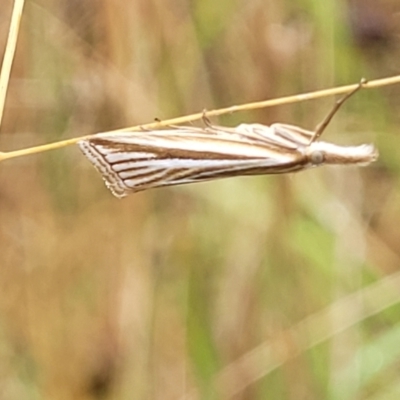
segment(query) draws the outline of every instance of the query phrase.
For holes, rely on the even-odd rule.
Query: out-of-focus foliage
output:
[[[5,399],[333,399],[398,399],[400,395],[399,369],[400,217],[399,85],[360,92],[345,105],[324,135],[325,140],[343,144],[375,143],[381,152],[379,161],[367,168],[322,168],[288,176],[247,177],[143,192],[119,201],[108,192],[97,173],[75,147],[4,162],[0,166],[0,398]],[[324,88],[400,73],[400,6],[398,0],[269,0],[97,0],[35,0],[26,4],[0,139],[3,151],[199,111]],[[225,116],[217,122],[233,126],[241,122],[285,122],[312,129],[330,109],[334,99],[327,99]],[[0,49],[4,49],[12,6],[11,0],[0,0]]]

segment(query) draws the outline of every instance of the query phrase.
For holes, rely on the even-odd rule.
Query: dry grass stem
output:
[[[19,30],[22,13],[24,5],[24,0],[15,0],[11,21],[10,26],[9,33],[0,76],[0,126],[1,126],[4,109],[6,95],[13,61],[15,53]]]
[[[275,106],[287,104],[329,96],[346,93],[353,90],[358,87],[359,83],[348,85],[306,93],[295,95],[280,97],[280,98],[232,106],[224,108],[207,111],[207,116],[210,117],[241,111],[245,111]],[[79,141],[91,138],[93,134],[47,144],[9,152],[0,152],[0,161],[57,149],[75,144]],[[164,127],[186,123],[201,119],[205,113],[200,112],[194,114],[146,124],[128,127],[106,132],[103,132],[112,135],[117,135],[123,132],[130,132],[139,131],[143,129],[158,129]],[[395,76],[371,81],[364,83],[362,88],[375,88],[400,83],[400,74]]]

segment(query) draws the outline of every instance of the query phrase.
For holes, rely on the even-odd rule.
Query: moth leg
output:
[[[162,130],[166,128],[170,128],[178,130],[183,129],[187,129],[187,127],[185,126],[179,125],[170,124],[162,126],[157,130]],[[157,117],[153,119],[156,122],[160,123],[163,121],[159,118]],[[142,130],[150,131],[154,131],[151,129],[143,129],[141,126]]]
[[[202,115],[202,120],[205,126],[205,129],[202,131],[212,134],[216,134],[218,135],[221,131],[226,133],[231,129],[227,128],[223,128],[219,126],[213,124],[206,114],[208,110],[204,109],[203,108]]]
[[[208,110],[204,109],[203,108],[202,115],[202,120],[205,126],[205,130],[204,128],[203,131],[208,133],[217,135],[224,134],[240,134],[240,132],[238,132],[236,128],[224,127],[225,126],[215,125],[213,124],[206,114]]]
[[[311,143],[317,140],[322,134],[336,113],[346,100],[347,100],[354,94],[362,88],[368,81],[364,78],[362,78],[360,82],[355,89],[352,90],[342,97],[343,98],[338,99],[331,110],[320,124],[318,124],[314,132],[314,135],[310,143]]]
[[[145,132],[149,132],[153,130],[146,127],[144,127],[141,125],[139,126],[140,130],[140,131]],[[154,122],[155,122],[159,123],[163,121],[160,118],[156,117],[154,118]]]
[[[206,114],[207,112],[207,110],[205,109],[203,109],[202,114],[202,120],[205,126],[209,128],[214,129],[214,127],[211,122],[211,121]]]

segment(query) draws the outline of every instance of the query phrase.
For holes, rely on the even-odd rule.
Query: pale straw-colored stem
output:
[[[355,84],[348,85],[301,94],[282,97],[280,98],[232,106],[224,108],[207,111],[207,116],[210,117],[241,111],[263,108],[309,100],[334,95],[346,93],[353,90],[359,86],[359,82]],[[6,152],[0,152],[0,161],[12,158],[34,154],[52,150],[75,144],[79,141],[91,138],[93,134],[79,137],[14,151]],[[151,123],[104,132],[110,135],[117,135],[123,132],[130,132],[139,131],[145,129],[152,130],[172,125],[176,125],[186,123],[200,119],[205,115],[202,111],[194,114]],[[400,83],[400,75],[371,81],[363,84],[363,88],[373,88]]]
[[[4,55],[0,77],[0,126],[1,126],[4,109],[5,102],[8,86],[12,65],[16,48],[21,18],[24,4],[24,0],[15,0],[14,5],[6,47]]]

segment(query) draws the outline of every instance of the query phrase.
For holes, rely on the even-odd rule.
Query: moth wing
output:
[[[84,154],[101,174],[107,186],[116,197],[123,197],[128,194],[154,187],[204,181],[218,178],[241,175],[252,175],[288,171],[287,166],[294,168],[299,157],[298,152],[284,152],[276,146],[266,145],[250,138],[243,140],[240,134],[223,134],[216,136],[209,136],[208,134],[178,131],[157,131],[141,132],[137,134],[123,134],[116,136],[100,134],[90,139],[79,142],[79,146]]]
[[[292,125],[277,123],[275,123],[270,126],[259,124],[240,124],[235,129],[237,132],[245,137],[255,139],[270,145],[290,150],[307,147],[311,142],[315,132],[309,131]]]

